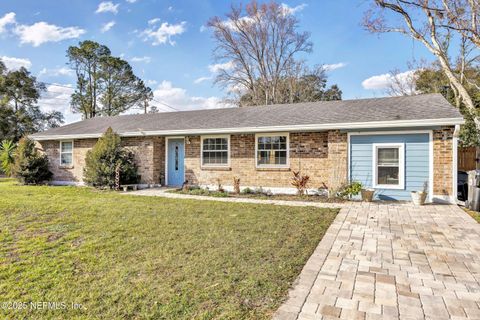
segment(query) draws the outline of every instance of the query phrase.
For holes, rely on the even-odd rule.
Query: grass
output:
[[[0,318],[70,319],[265,319],[270,318],[286,296],[289,288],[336,215],[337,210],[302,207],[294,207],[127,196],[112,192],[92,190],[87,188],[18,186],[12,180],[0,179]],[[32,302],[58,302],[57,310],[51,305],[40,310],[32,310]],[[21,302],[26,303],[23,310],[4,310]],[[82,305],[79,309],[71,308],[72,303]]]
[[[325,196],[315,194],[311,195],[307,195],[299,196],[301,195],[279,194],[274,194],[268,195],[264,193],[245,193],[243,192],[239,194],[224,191],[222,192],[214,190],[209,190],[201,188],[194,188],[187,191],[180,189],[168,191],[169,192],[183,194],[204,196],[221,197],[246,198],[265,200],[274,200],[297,201],[315,202],[330,203],[340,203],[348,201],[342,198],[337,197],[333,198],[329,198]]]
[[[465,212],[466,212],[479,223],[480,223],[480,212],[477,212],[469,209],[465,207],[462,207]]]

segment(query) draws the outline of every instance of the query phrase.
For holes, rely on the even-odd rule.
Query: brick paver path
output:
[[[480,225],[458,207],[450,205],[428,205],[420,208],[409,205],[359,204],[344,206],[307,263],[289,294],[289,298],[279,309],[275,315],[276,319],[437,319],[480,319]]]

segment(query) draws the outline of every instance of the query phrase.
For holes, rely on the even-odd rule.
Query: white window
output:
[[[373,184],[374,188],[393,189],[404,189],[404,144],[402,143],[392,144],[373,144]]]
[[[60,162],[61,166],[72,166],[73,164],[73,141],[61,141],[60,144]]]
[[[275,134],[256,134],[256,166],[260,168],[265,167],[274,167],[272,168],[281,167],[288,167],[289,163],[289,138],[288,134]]]
[[[230,154],[229,148],[230,136],[202,136],[201,143],[201,160],[202,166],[209,167],[228,167],[230,162],[229,158]]]

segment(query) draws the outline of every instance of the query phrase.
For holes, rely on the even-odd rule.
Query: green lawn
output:
[[[0,180],[0,318],[85,318],[114,319],[119,318],[142,319],[260,319],[269,318],[285,297],[289,288],[336,215],[337,210],[248,204],[244,204],[129,196],[83,188],[18,186],[12,180]],[[57,310],[52,310],[53,305],[33,310],[31,302],[57,302]],[[9,310],[15,303],[26,302],[24,310]],[[81,309],[72,309],[71,303],[81,304]]]

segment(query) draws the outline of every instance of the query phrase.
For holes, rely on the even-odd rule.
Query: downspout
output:
[[[452,143],[453,160],[452,169],[452,188],[451,203],[456,204],[458,203],[457,195],[458,173],[458,139],[460,132],[460,125],[455,125],[455,129],[453,134]]]

